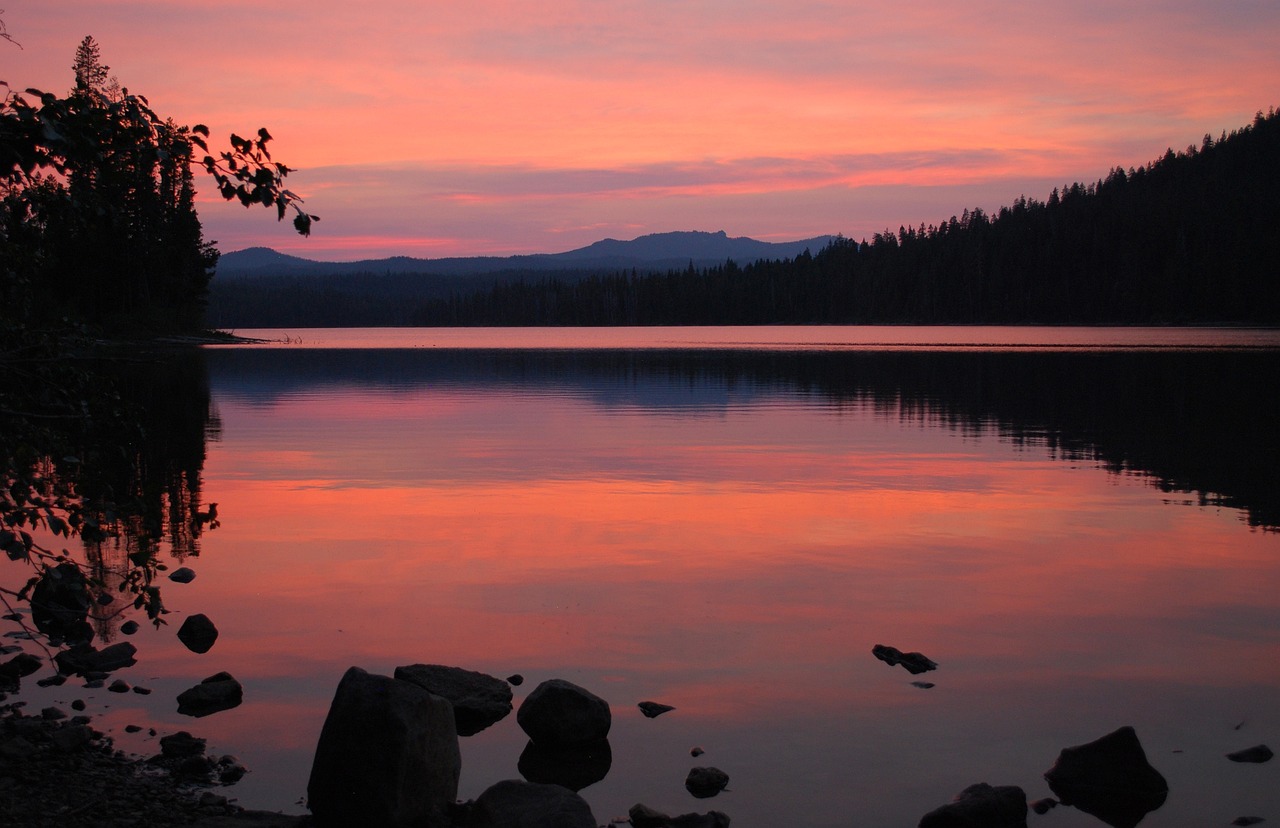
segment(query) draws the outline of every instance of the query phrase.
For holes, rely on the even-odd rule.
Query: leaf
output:
[[[207,138],[210,134],[209,128],[203,124],[196,124],[191,129],[192,132],[203,136]]]

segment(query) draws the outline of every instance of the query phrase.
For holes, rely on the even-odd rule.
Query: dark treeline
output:
[[[501,282],[484,291],[425,300],[406,319],[417,325],[643,325],[819,323],[1280,323],[1280,232],[1280,118],[1274,110],[1238,130],[1136,168],[1112,170],[1103,180],[1056,189],[1043,202],[1022,197],[992,216],[977,208],[939,224],[887,231],[867,240],[838,239],[824,250],[787,260],[650,274],[595,275],[571,280],[553,277]]]

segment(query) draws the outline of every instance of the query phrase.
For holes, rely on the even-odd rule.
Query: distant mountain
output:
[[[835,236],[822,236],[790,242],[774,243],[743,237],[730,237],[723,231],[713,233],[691,231],[651,234],[628,241],[605,239],[582,248],[561,253],[495,257],[491,256],[423,259],[402,256],[347,262],[325,262],[284,254],[268,248],[256,247],[222,254],[218,268],[219,276],[230,278],[290,275],[327,275],[361,273],[427,273],[450,276],[490,274],[513,271],[544,270],[590,270],[611,271],[634,268],[645,271],[661,271],[693,265],[698,268],[722,264],[730,260],[742,265],[762,260],[791,259],[807,250],[815,254],[828,245]]]

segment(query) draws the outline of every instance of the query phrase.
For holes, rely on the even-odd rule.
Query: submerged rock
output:
[[[547,747],[530,740],[518,760],[517,769],[527,781],[542,784],[555,784],[577,792],[604,779],[611,768],[612,760],[611,746],[607,740],[587,744],[562,747]]]
[[[911,652],[905,653],[894,647],[878,644],[873,647],[872,652],[875,657],[891,666],[901,665],[913,675],[935,670],[938,666],[935,662],[918,652]]]
[[[728,828],[730,821],[728,816],[718,811],[710,811],[704,814],[690,813],[673,817],[642,804],[636,803],[629,811],[629,820],[632,828]]]
[[[611,725],[611,711],[606,701],[581,687],[561,679],[543,681],[524,701],[517,712],[517,723],[533,741],[548,747],[580,745],[595,743],[606,739]]]
[[[1025,793],[1017,786],[992,786],[986,783],[979,783],[965,788],[953,801],[926,814],[919,822],[919,828],[1025,828],[1028,809]]]
[[[1147,814],[1164,804],[1168,791],[1167,783],[1161,774],[1150,765],[1133,728],[1126,726],[1090,743],[1063,749],[1053,767],[1044,774],[1050,788],[1063,805],[1070,805],[1094,816],[1114,828],[1134,828]]]
[[[728,774],[716,767],[694,767],[689,772],[685,781],[686,790],[696,798],[708,798],[716,796],[727,787],[729,780]]]
[[[485,790],[470,806],[468,828],[596,828],[597,824],[588,804],[577,794],[558,785],[539,784],[515,780],[507,780],[498,783]]]
[[[453,705],[458,736],[471,736],[506,717],[513,710],[511,686],[505,681],[486,674],[449,666],[417,664],[395,668],[394,679],[409,682],[447,700]]]
[[[183,692],[177,697],[179,714],[200,718],[218,712],[236,707],[243,702],[243,686],[227,672],[221,672],[205,679],[199,684]]]
[[[448,813],[456,800],[461,760],[452,705],[446,700],[408,682],[370,673],[352,666],[341,679],[319,737],[307,789],[308,802],[317,825],[341,827],[373,824],[393,828],[445,828],[452,823]]]

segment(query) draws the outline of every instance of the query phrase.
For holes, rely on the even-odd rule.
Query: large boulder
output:
[[[963,790],[953,801],[926,814],[919,822],[919,828],[1026,828],[1028,808],[1024,791],[1016,786],[992,786],[986,783],[978,783]]]
[[[533,741],[545,747],[563,747],[601,742],[606,739],[611,725],[611,710],[606,701],[581,687],[561,679],[552,679],[543,682],[525,699],[517,713],[517,723]]]
[[[515,780],[507,780],[498,783],[485,790],[472,804],[468,824],[470,828],[596,828],[597,823],[587,803],[575,793],[558,785],[538,784]]]
[[[376,825],[391,828],[447,828],[451,823],[449,811],[456,799],[461,759],[451,703],[415,685],[353,667],[341,679],[319,738],[308,785],[308,803],[318,826]]]
[[[1114,828],[1133,828],[1150,812],[1160,807],[1167,797],[1168,787],[1162,775],[1150,765],[1133,728],[1126,726],[1092,742],[1063,749],[1053,767],[1044,774],[1050,788],[1063,804],[1073,806],[1096,817]]]
[[[395,668],[394,678],[412,683],[451,702],[453,706],[458,736],[472,736],[509,715],[513,708],[511,686],[505,681],[486,674],[454,667],[438,665],[415,664]]]

